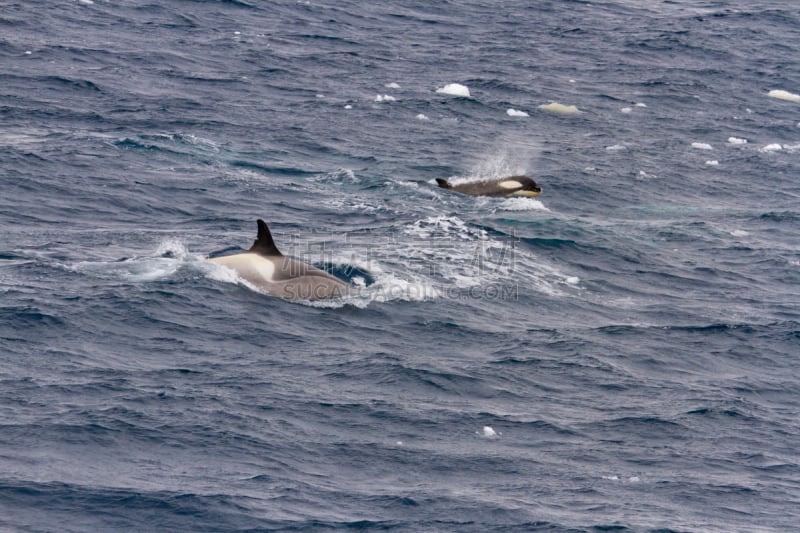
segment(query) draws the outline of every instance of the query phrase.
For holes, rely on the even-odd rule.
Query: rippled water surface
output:
[[[781,1],[551,1],[518,6],[500,2],[325,2],[66,0],[7,2],[0,9],[0,445],[0,528],[12,531],[197,531],[362,529],[408,531],[791,531],[800,523],[800,376],[796,364],[800,344],[800,17],[793,3]],[[261,294],[231,271],[205,261],[251,247],[258,217],[267,221],[279,248],[356,286],[353,295],[329,301],[286,301]],[[525,173],[544,190],[537,199],[469,197],[436,187],[435,177],[458,183]]]

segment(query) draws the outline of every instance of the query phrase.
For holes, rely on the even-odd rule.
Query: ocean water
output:
[[[31,0],[2,2],[0,14],[0,530],[5,531],[623,531],[800,532],[800,45],[800,15],[794,2],[777,0],[547,1],[522,5],[493,1],[236,1]],[[206,258],[247,249],[255,238],[257,218],[268,221],[279,248],[360,287],[352,297],[318,303],[266,297]],[[518,173],[531,175],[544,190],[538,199],[474,198],[436,188],[435,177],[466,181]]]

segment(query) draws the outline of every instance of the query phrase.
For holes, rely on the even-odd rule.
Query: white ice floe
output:
[[[734,230],[730,232],[731,235],[735,237],[744,237],[749,235],[749,232],[742,230]]]
[[[390,95],[385,94],[383,95],[378,94],[375,98],[375,102],[391,102],[396,101],[396,98]]]
[[[529,114],[526,112],[518,110],[511,108],[509,108],[506,112],[508,116],[517,117],[529,117]]]
[[[710,144],[706,143],[694,142],[691,145],[692,148],[704,150],[713,150],[713,148]]]
[[[707,160],[705,163],[706,165],[711,166],[717,166],[719,165],[719,161],[717,160]]]
[[[429,116],[428,118],[425,114],[419,113],[421,114],[416,115],[417,120],[421,120],[425,121],[429,120]]]
[[[631,113],[633,111],[631,107],[625,107],[620,110],[622,113],[627,114]]]
[[[471,96],[468,87],[457,83],[452,83],[436,89],[436,93],[447,94],[462,97],[467,97],[467,98]]]
[[[738,145],[747,144],[748,141],[745,139],[735,137],[731,136],[732,137],[729,137],[727,141],[729,144]]]
[[[388,83],[384,86],[387,88],[394,89],[400,89],[400,85],[395,82],[390,82],[392,83]]]
[[[771,152],[780,151],[784,148],[781,144],[777,143],[773,143],[765,146],[758,151],[762,152]]]
[[[800,103],[800,95],[796,94],[783,90],[772,90],[768,92],[768,96],[779,99]]]
[[[482,436],[486,438],[495,438],[499,435],[498,434],[491,426],[483,426],[482,430],[480,434]]]
[[[577,114],[581,111],[574,105],[567,105],[556,102],[551,102],[551,103],[538,106],[542,110],[557,114],[561,114],[568,115]]]

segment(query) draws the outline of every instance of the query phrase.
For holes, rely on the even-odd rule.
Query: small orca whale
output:
[[[285,256],[277,249],[267,225],[262,219],[257,220],[258,230],[257,239],[247,252],[226,256],[212,258],[207,261],[232,269],[242,279],[246,281],[265,294],[291,300],[312,300],[341,297],[347,294],[350,285],[322,270]]]
[[[443,178],[437,178],[436,180],[440,188],[452,190],[465,194],[475,196],[506,197],[536,197],[541,193],[541,189],[534,180],[526,176],[513,176],[504,178],[483,181],[479,181],[464,183],[453,185]]]

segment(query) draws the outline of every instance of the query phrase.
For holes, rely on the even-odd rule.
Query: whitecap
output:
[[[385,94],[383,95],[378,94],[375,98],[374,102],[391,102],[396,101],[396,98],[390,95]]]
[[[525,198],[519,197],[517,198],[509,198],[503,199],[498,207],[500,210],[509,211],[523,211],[532,210],[551,211],[542,202],[537,199],[531,198]]]
[[[417,114],[415,118],[419,120],[423,120],[425,121],[429,120],[429,116],[428,118],[425,114],[419,113],[421,114]]]
[[[730,136],[727,141],[729,144],[736,145],[740,145],[747,144],[748,141],[746,139]]]
[[[469,98],[471,96],[468,87],[457,83],[452,83],[436,89],[437,93]]]
[[[385,84],[386,89],[387,88],[394,89],[400,89],[400,85],[398,83],[394,82],[392,82]]]
[[[719,161],[717,160],[708,160],[704,163],[708,166],[717,166],[719,165]]]
[[[632,108],[630,107],[624,107],[626,108],[622,108],[620,111],[625,114],[628,114],[632,112]]]

